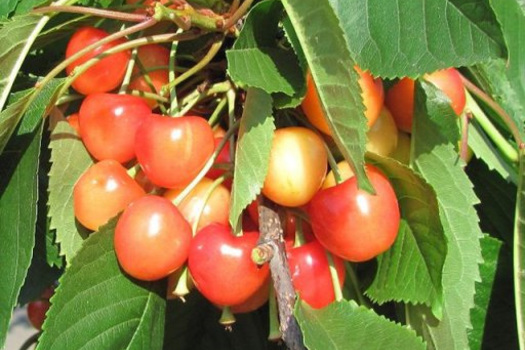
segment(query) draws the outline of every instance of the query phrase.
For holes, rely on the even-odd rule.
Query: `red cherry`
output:
[[[231,164],[232,162],[230,155],[230,143],[228,140],[221,151],[220,151],[214,164]],[[227,171],[224,169],[217,168],[213,168],[208,171],[206,177],[212,179],[216,179]],[[219,144],[223,141],[223,137],[214,137],[214,146],[216,150]],[[223,182],[224,186],[231,189],[231,178]]]
[[[130,51],[123,51],[105,57],[76,78],[72,85],[75,90],[85,95],[100,92],[107,92],[116,88],[122,83],[131,54]],[[103,30],[92,27],[83,27],[75,32],[68,43],[66,50],[66,59],[90,45],[107,37],[108,33]],[[81,65],[96,56],[120,44],[125,43],[125,39],[119,39],[100,46],[94,50],[84,55],[66,67],[66,72],[68,75],[72,73],[76,67]]]
[[[135,139],[135,149],[138,161],[142,167],[147,177],[156,185],[168,188],[182,188],[192,181],[203,167],[214,151],[214,141],[212,129],[204,118],[188,116],[173,118],[153,114],[138,128]]]
[[[335,300],[335,295],[328,262],[326,251],[320,243],[316,241],[312,241],[299,247],[288,250],[288,261],[293,284],[296,291],[304,301],[314,308],[323,308]],[[333,257],[341,287],[344,283],[345,275],[344,261],[335,256]]]
[[[28,303],[27,308],[27,315],[30,322],[35,329],[41,330],[46,317],[46,314],[50,307],[50,301],[45,299],[43,300],[39,300]]]
[[[319,241],[327,250],[344,259],[355,262],[365,261],[371,259],[389,249],[397,236],[400,220],[400,211],[394,189],[386,177],[375,166],[367,165],[367,174],[376,192],[375,196],[363,190],[358,190],[357,181],[355,176],[335,186],[319,191],[310,202],[309,213],[314,234]]]
[[[145,119],[151,114],[151,110],[147,104],[140,98],[135,96],[104,93],[98,93],[87,96],[80,107],[79,116],[79,123],[82,139],[87,149],[92,156],[98,160],[109,159],[113,159],[121,163],[125,163],[135,158],[135,148],[134,144],[136,131]]]
[[[162,197],[149,195],[141,198],[133,202],[125,209],[116,226],[114,239],[116,256],[123,270],[130,275],[141,280],[151,281],[166,277],[180,267],[186,260],[192,236],[191,227],[178,210],[170,201]]]
[[[252,261],[251,256],[252,249],[256,246],[259,236],[258,232],[246,232],[241,236],[234,236],[228,226],[214,223],[198,232],[191,245],[188,260],[188,267],[197,288],[210,302],[220,306],[226,306],[237,305],[245,302],[253,296],[265,284],[269,274],[268,265],[258,266]]]

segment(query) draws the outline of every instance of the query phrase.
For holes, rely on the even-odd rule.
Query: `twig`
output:
[[[270,269],[276,292],[279,311],[280,323],[280,329],[282,333],[282,337],[287,346],[292,350],[301,350],[305,349],[301,332],[298,324],[293,314],[296,296],[292,283],[285,251],[284,241],[282,235],[282,230],[280,220],[277,212],[260,202],[259,207],[260,237],[258,244],[252,252],[252,257],[256,263],[261,264],[269,261]]]

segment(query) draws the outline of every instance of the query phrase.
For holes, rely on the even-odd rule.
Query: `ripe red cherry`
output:
[[[85,95],[100,92],[107,92],[116,88],[122,83],[130,57],[130,51],[123,51],[103,58],[93,66],[76,78],[72,85],[75,90]],[[103,30],[92,27],[83,27],[75,32],[68,43],[66,50],[66,59],[88,46],[107,37],[108,33]],[[71,74],[76,67],[81,65],[96,56],[116,46],[125,42],[123,38],[100,46],[94,50],[84,55],[66,67],[66,73]]]
[[[324,247],[318,242],[314,240],[299,247],[288,250],[288,261],[293,284],[296,291],[304,301],[314,308],[323,308],[335,300],[335,294],[329,268],[329,264]],[[345,275],[344,263],[342,259],[334,256],[334,262],[338,275],[341,288],[344,283]]]
[[[234,313],[238,314],[239,313],[246,313],[254,311],[258,309],[262,306],[268,301],[269,297],[270,288],[273,288],[273,286],[270,286],[271,282],[271,278],[268,276],[265,283],[263,284],[261,288],[248,299],[240,304],[230,306],[230,310]]]
[[[50,302],[46,299],[41,299],[43,300],[38,300],[28,303],[27,308],[27,315],[30,322],[33,327],[39,330],[41,330],[46,317],[46,314],[50,307]]]
[[[87,96],[80,107],[79,116],[79,123],[82,139],[87,149],[92,156],[98,160],[109,159],[113,159],[121,163],[125,163],[135,158],[135,149],[134,144],[136,131],[145,119],[151,114],[151,110],[144,100],[136,96],[105,93],[98,93]]]
[[[149,281],[156,280],[166,277],[180,267],[186,260],[192,236],[190,225],[174,205],[167,199],[157,196],[145,196],[133,202],[125,209],[116,226],[114,239],[115,251],[120,265],[125,272],[138,279]]]
[[[188,267],[197,288],[208,300],[214,304],[221,306],[237,305],[245,302],[249,299],[265,284],[269,274],[268,265],[258,266],[252,261],[251,256],[252,249],[256,246],[259,235],[257,232],[246,232],[241,236],[234,236],[228,226],[217,224],[211,224],[198,232],[191,245],[188,260]]]
[[[104,160],[93,165],[83,174],[80,177],[74,187],[73,194],[74,208],[74,212],[77,219],[82,225],[92,230],[96,230],[121,211],[131,202],[136,199],[145,195],[144,191],[127,173],[126,169],[119,163],[113,160]]]
[[[399,129],[404,132],[411,133],[414,107],[414,80],[407,78],[403,78],[389,89],[385,98],[385,104],[392,114]],[[457,115],[461,115],[466,103],[466,98],[464,90],[464,86],[458,71],[454,68],[450,68],[430,73],[422,77],[433,84],[444,92],[451,101],[451,106]]]
[[[168,188],[184,188],[198,174],[214,151],[214,141],[212,129],[204,118],[188,116],[173,118],[153,114],[138,128],[135,139],[135,149],[138,161],[142,167],[147,177],[156,185]]]
[[[397,236],[400,220],[400,211],[394,190],[386,176],[373,166],[367,165],[367,174],[376,192],[375,196],[363,190],[359,190],[357,186],[357,180],[355,176],[333,187],[321,190],[314,197],[309,205],[309,213],[314,234],[319,241],[327,250],[344,259],[355,262],[365,261],[371,259],[389,249]]]
[[[232,161],[230,155],[230,143],[231,142],[227,141],[222,149],[219,153],[214,164],[223,164],[221,165],[231,164]],[[208,171],[206,177],[212,179],[216,179],[227,171],[224,169],[217,168],[213,168]],[[217,149],[219,145],[223,140],[223,136],[219,137],[215,136],[214,143],[215,149]],[[223,183],[226,187],[231,189],[231,179],[228,179]]]

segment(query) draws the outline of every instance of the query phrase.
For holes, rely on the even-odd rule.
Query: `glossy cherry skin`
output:
[[[271,279],[269,275],[265,283],[248,299],[242,303],[235,305],[230,305],[230,310],[234,313],[238,314],[239,313],[246,313],[254,311],[258,309],[262,306],[268,301],[270,289]]]
[[[227,141],[224,146],[219,153],[213,165],[217,164],[226,165],[231,164],[232,162],[230,154],[230,143],[231,142]],[[208,172],[206,176],[211,179],[216,179],[222,175],[228,170],[220,168],[211,168]],[[214,143],[215,149],[217,149],[219,145],[223,140],[223,136],[219,137],[215,136]],[[224,183],[226,187],[231,189],[231,178],[225,181]]]
[[[27,315],[30,322],[33,327],[38,330],[41,330],[46,317],[46,314],[49,309],[51,304],[50,304],[49,300],[44,299],[33,301],[27,304]]]
[[[151,114],[151,110],[144,100],[136,96],[106,93],[96,93],[86,97],[81,105],[79,113],[79,125],[81,132],[81,137],[87,149],[92,156],[98,160],[113,159],[121,163],[125,163],[135,158],[135,134],[138,128],[147,117]]]
[[[367,142],[366,147],[367,151],[386,157],[388,156],[396,149],[398,140],[398,129],[391,113],[386,107],[383,107],[377,120],[367,132]]]
[[[188,260],[188,267],[197,288],[210,302],[219,306],[226,306],[237,305],[245,302],[253,296],[266,282],[269,275],[269,269],[267,264],[259,267],[252,261],[251,256],[252,249],[256,246],[259,235],[257,232],[246,232],[241,236],[234,236],[228,226],[217,224],[211,224],[198,232],[191,245]]]
[[[205,177],[201,180],[189,194],[179,203],[178,208],[189,223],[193,226],[195,221],[199,218],[199,222],[197,225],[197,231],[214,222],[228,225],[230,198],[230,192],[224,185],[218,185],[207,198],[208,191],[213,187],[213,180]],[[182,190],[172,189],[164,193],[164,197],[173,202]]]
[[[375,196],[363,190],[359,190],[357,186],[357,180],[355,176],[335,186],[319,191],[309,204],[309,212],[314,235],[325,248],[334,254],[344,259],[354,262],[360,262],[369,260],[386,251],[394,242],[397,236],[400,220],[400,212],[395,192],[388,179],[378,169],[371,165],[367,165],[366,170],[372,185],[376,192]]]
[[[272,143],[268,171],[263,185],[262,192],[269,199],[283,206],[296,207],[306,204],[313,196],[321,186],[327,170],[327,152],[322,139],[311,130],[303,127],[286,127],[275,131]]]
[[[204,118],[193,116],[188,116],[173,118],[152,114],[137,130],[135,138],[135,150],[137,158],[147,177],[155,184],[161,187],[172,188],[182,188],[191,182],[203,167],[214,151],[214,141],[212,129]]]
[[[124,211],[117,224],[114,237],[115,251],[120,265],[125,272],[138,279],[148,281],[156,280],[166,277],[183,265],[187,258],[192,235],[191,227],[176,207],[168,200],[162,197],[149,195],[132,202]]]
[[[399,129],[404,132],[411,133],[414,107],[414,81],[409,78],[403,78],[388,90],[385,100],[385,104],[391,112]],[[445,94],[450,100],[452,108],[457,115],[461,115],[466,103],[466,97],[462,80],[458,71],[452,67],[447,69],[441,70],[423,76],[424,79],[433,84]]]
[[[151,44],[149,45],[141,46],[137,51],[138,58],[143,67],[148,71],[147,74],[155,90],[153,91],[143,75],[141,73],[139,68],[135,64],[134,71],[134,76],[129,85],[129,90],[135,90],[147,92],[152,92],[158,94],[161,92],[161,88],[169,82],[169,72],[168,68],[169,62],[169,50],[161,45],[155,44]],[[153,99],[143,98],[152,109],[157,105],[157,101]]]
[[[315,240],[299,247],[293,248],[288,250],[288,261],[293,284],[296,291],[302,299],[312,307],[318,309],[326,306],[335,300],[335,295],[325,248]],[[345,269],[343,260],[335,256],[333,257],[341,287],[343,286],[345,278]]]
[[[131,57],[130,51],[123,51],[103,58],[93,66],[76,78],[72,85],[75,90],[82,94],[86,95],[99,92],[107,92],[116,88],[122,83],[130,57]],[[68,43],[66,50],[66,59],[88,46],[107,37],[108,33],[103,30],[92,27],[83,27],[75,32]],[[125,43],[125,39],[119,39],[100,46],[94,50],[84,55],[66,67],[66,73],[71,74],[76,67],[81,65],[96,56],[120,44]]]
[[[119,163],[113,160],[104,160],[93,165],[83,174],[80,177],[74,187],[73,194],[74,213],[77,219],[82,225],[91,230],[96,230],[121,211],[132,201],[145,195],[144,191],[127,173],[126,169]]]
[[[378,78],[374,79],[370,73],[366,71],[362,71],[358,66],[353,67],[359,75],[358,83],[361,89],[361,94],[365,108],[365,115],[367,119],[367,124],[369,127],[374,124],[378,117],[384,101],[384,93],[382,80]],[[307,78],[307,91],[301,106],[307,118],[314,126],[327,135],[332,135],[325,118],[323,110],[317,93],[316,88],[310,73],[308,71]]]

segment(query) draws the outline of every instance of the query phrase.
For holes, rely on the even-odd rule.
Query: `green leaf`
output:
[[[293,50],[280,47],[276,38],[280,18],[283,10],[281,1],[267,0],[256,4],[250,11],[239,37],[235,42],[231,50],[226,51],[229,74],[236,84],[245,87],[252,87],[259,88],[270,94],[281,92],[289,96],[295,95],[305,84],[304,78],[296,56]]]
[[[519,159],[520,163],[518,189],[517,194],[517,202],[515,216],[514,239],[513,246],[514,268],[514,288],[516,308],[516,312],[518,335],[520,349],[525,349],[525,274],[522,272],[525,271],[525,151],[521,148]]]
[[[49,1],[47,0],[20,0],[15,12],[18,15],[26,14],[26,13],[30,12],[33,8],[44,5],[49,3]]]
[[[56,79],[51,81],[40,90],[30,89],[20,94],[21,96],[12,103],[4,110],[0,114],[0,153],[1,153],[23,116],[27,113],[28,117],[23,122],[22,130],[27,131],[33,130],[39,119],[46,117],[49,108],[53,105],[56,100],[57,92],[66,79]]]
[[[0,41],[2,45],[0,49],[0,78],[0,110],[2,109],[9,95],[10,90],[20,68],[33,43],[42,29],[49,19],[47,16],[31,15],[24,15],[15,17],[11,20],[0,25]],[[0,116],[1,121],[3,116]]]
[[[474,350],[481,350],[482,348],[486,316],[493,287],[494,280],[498,263],[498,259],[502,242],[485,234],[481,240],[482,253],[484,262],[480,266],[481,282],[476,284],[475,306],[471,311],[471,319],[473,328],[468,332],[469,340],[469,349]]]
[[[448,243],[448,250],[443,271],[443,287],[444,299],[443,318],[438,322],[416,308],[412,309],[411,325],[421,333],[429,343],[431,349],[468,349],[467,331],[472,328],[470,320],[470,310],[474,305],[475,282],[480,281],[478,264],[482,262],[481,248],[479,240],[482,236],[474,206],[479,202],[472,189],[472,185],[462,168],[462,164],[455,148],[457,144],[457,132],[453,126],[458,124],[448,103],[436,95],[436,89],[428,84],[422,84],[423,90],[417,88],[413,141],[414,167],[434,189],[437,195],[440,217]]]
[[[30,265],[35,241],[35,227],[37,215],[38,185],[38,169],[42,126],[36,132],[29,134],[18,134],[13,138],[0,158],[0,234],[1,238],[0,253],[2,260],[0,267],[0,272],[3,276],[0,285],[0,348],[3,348],[13,308],[17,302],[18,296]]]
[[[390,301],[401,301],[414,304],[423,304],[432,307],[434,314],[439,318],[442,311],[442,272],[447,250],[447,244],[442,225],[439,219],[439,208],[435,193],[431,186],[409,168],[392,159],[369,154],[369,160],[380,168],[388,177],[395,190],[403,218],[398,236],[392,248],[378,257],[378,267],[376,278],[366,292],[368,296],[380,304]]]
[[[483,205],[476,206],[477,211],[480,218],[480,225],[483,232],[487,232],[505,242],[511,247],[513,239],[514,221],[517,189],[516,185],[507,182],[500,177],[496,172],[490,170],[484,162],[473,160],[469,164],[466,170],[474,186],[474,190]]]
[[[392,322],[368,309],[358,305],[353,301],[332,302],[323,309],[314,309],[303,302],[296,302],[295,314],[303,334],[305,345],[310,349],[364,349],[368,350],[381,349],[425,349],[425,345],[416,335],[414,331]]]
[[[0,19],[3,19],[8,17],[15,9],[17,5],[19,0],[5,0],[0,2]]]
[[[505,65],[505,74],[508,79],[511,89],[515,93],[522,110],[525,108],[525,38],[521,34],[525,29],[525,10],[521,7],[517,0],[499,1],[490,0],[492,7],[501,26],[508,51],[508,58]],[[515,116],[521,132],[523,138],[523,114]]]
[[[475,157],[484,161],[490,169],[496,171],[506,180],[515,184],[517,184],[518,179],[517,170],[506,162],[499,153],[499,152],[488,138],[479,125],[474,119],[469,125],[468,132],[468,141],[469,147],[473,150]]]
[[[262,90],[254,88],[248,89],[241,122],[235,158],[235,164],[229,222],[234,229],[238,227],[242,211],[253,201],[260,192],[263,185],[268,170],[268,166],[273,136],[275,128],[272,112],[272,103],[271,96]]]
[[[297,35],[317,89],[318,95],[324,110],[327,122],[337,145],[345,158],[351,164],[358,181],[359,187],[369,191],[373,190],[364,172],[364,157],[367,129],[360,89],[357,82],[357,74],[353,68],[355,64],[346,46],[342,31],[337,24],[337,20],[328,0],[283,0],[283,4]]]
[[[499,45],[449,0],[410,0],[378,1],[358,0],[352,1],[330,0],[345,34],[347,44],[356,62],[364,69],[369,69],[374,75],[391,78],[405,76],[416,77],[428,72],[453,66],[467,66],[487,61],[502,54]]]
[[[115,255],[113,243],[114,231],[117,220],[113,219],[98,232],[92,234],[78,253],[72,260],[70,266],[60,280],[55,295],[51,298],[52,305],[47,315],[37,349],[44,349],[48,350],[61,349],[73,350],[78,349],[147,349],[151,350],[162,349],[165,307],[165,282],[140,282],[129,278],[121,270]]]
[[[69,264],[72,258],[80,248],[89,231],[77,222],[74,215],[72,195],[75,183],[78,179],[93,163],[93,161],[80,139],[66,120],[60,120],[55,123],[53,120],[50,126],[52,132],[50,144],[52,165],[49,175],[49,209],[48,214],[51,219],[50,228],[56,231],[56,242],[60,244],[61,251],[59,252],[66,258],[66,262]]]

